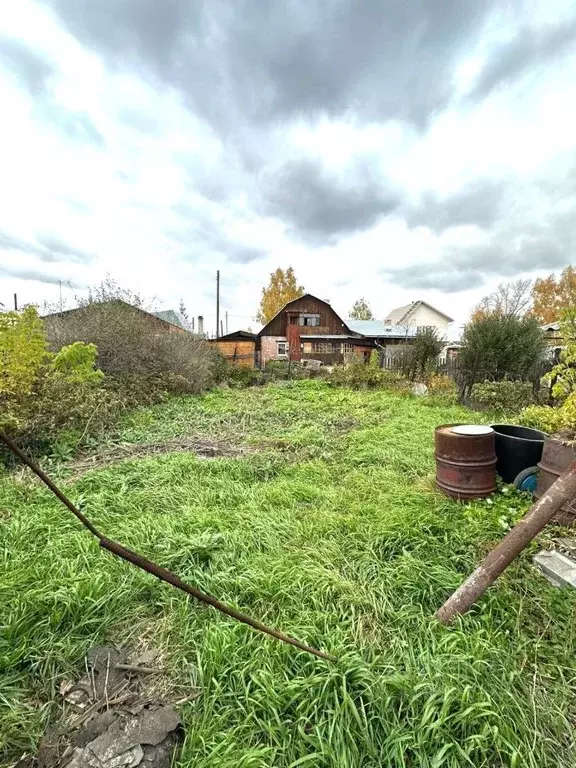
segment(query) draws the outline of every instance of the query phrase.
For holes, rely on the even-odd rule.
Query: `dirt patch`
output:
[[[199,697],[199,690],[193,689],[183,698],[178,698],[176,691],[166,687],[165,677],[157,664],[160,657],[150,650],[137,656],[110,646],[98,646],[89,651],[85,660],[86,674],[76,682],[63,682],[60,687],[64,708],[60,724],[48,731],[42,739],[36,756],[23,756],[14,768],[137,768],[170,768],[176,751],[182,739],[181,720],[174,707]],[[158,695],[158,684],[154,679],[164,676],[164,697]]]
[[[184,439],[180,438],[159,443],[139,444],[123,444],[67,463],[65,467],[71,474],[66,478],[70,481],[75,480],[94,469],[101,469],[119,462],[136,458],[145,458],[170,453],[190,453],[203,458],[236,457],[250,453],[253,449],[236,446],[228,442],[203,439]]]

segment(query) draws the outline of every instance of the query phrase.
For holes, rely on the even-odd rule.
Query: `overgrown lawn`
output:
[[[132,644],[142,633],[166,650],[184,690],[198,679],[203,695],[182,709],[187,734],[179,765],[197,768],[397,767],[420,768],[515,766],[533,768],[574,766],[573,723],[576,716],[574,655],[575,593],[553,589],[532,566],[526,551],[473,611],[447,630],[432,618],[436,609],[529,505],[528,500],[511,492],[499,494],[493,501],[459,505],[436,493],[433,482],[433,429],[437,424],[473,419],[464,409],[386,392],[333,389],[323,382],[309,381],[282,386],[213,392],[203,397],[178,399],[136,413],[123,424],[115,438],[126,443],[150,443],[185,435],[215,438],[252,446],[256,450],[240,458],[202,459],[182,453],[124,462],[88,473],[67,490],[102,531],[248,614],[339,657],[338,664],[327,663],[235,623],[104,552],[61,504],[25,473],[4,477],[0,485],[0,740],[6,761],[33,749],[47,722],[58,718],[58,682],[79,672],[86,649],[103,639]]]

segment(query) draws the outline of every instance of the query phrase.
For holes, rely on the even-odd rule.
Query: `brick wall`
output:
[[[267,360],[283,359],[287,361],[287,357],[278,358],[277,351],[277,341],[286,341],[286,336],[263,336],[261,339],[261,365],[264,366]]]

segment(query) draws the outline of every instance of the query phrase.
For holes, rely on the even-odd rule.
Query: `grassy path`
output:
[[[200,768],[394,767],[427,768],[466,766],[543,768],[576,765],[572,744],[576,686],[574,593],[552,589],[532,567],[526,552],[472,613],[448,631],[430,617],[482,554],[527,507],[526,499],[507,492],[493,501],[458,506],[433,491],[433,427],[438,424],[470,418],[463,409],[381,392],[334,390],[315,380],[287,387],[218,391],[201,398],[177,400],[137,413],[122,426],[123,442],[148,443],[186,435],[252,445],[255,451],[239,458],[202,459],[182,452],[124,462],[89,473],[69,487],[70,492],[103,531],[247,613],[342,658],[335,666],[253,633],[102,552],[63,507],[35,482],[17,475],[0,481],[0,751],[9,757],[33,747],[49,716],[57,716],[59,681],[77,671],[87,647],[102,639],[130,642],[144,636],[166,650],[176,676],[184,686],[200,682],[202,697],[182,708],[187,734],[179,765]]]

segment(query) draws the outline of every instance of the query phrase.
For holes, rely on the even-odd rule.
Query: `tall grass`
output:
[[[263,450],[240,459],[203,460],[183,453],[127,462],[86,475],[69,490],[102,530],[246,612],[340,658],[332,665],[262,636],[198,604],[100,550],[60,504],[27,476],[6,477],[0,484],[0,737],[6,758],[33,747],[48,719],[58,715],[58,683],[81,668],[82,655],[91,644],[105,638],[130,643],[142,632],[167,651],[176,677],[186,689],[198,677],[202,697],[184,707],[185,743],[178,765],[197,768],[397,767],[417,768],[574,766],[574,594],[553,589],[530,565],[530,553],[524,553],[473,611],[447,630],[436,623],[432,614],[483,554],[525,510],[529,502],[513,493],[501,494],[494,502],[457,505],[433,491],[433,426],[470,417],[461,409],[388,393],[340,391],[314,380],[289,386],[215,392],[201,398],[176,400],[140,412],[122,424],[119,439],[144,443],[186,433],[226,437],[262,446]]]

